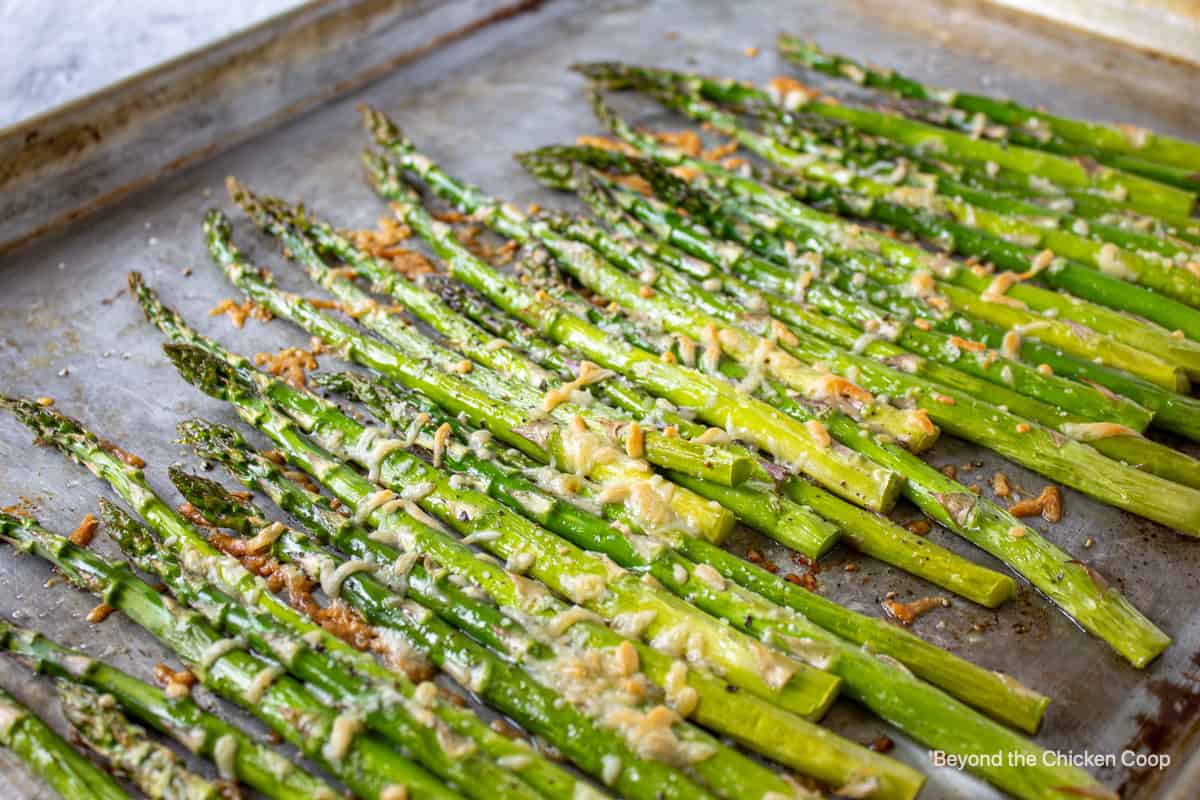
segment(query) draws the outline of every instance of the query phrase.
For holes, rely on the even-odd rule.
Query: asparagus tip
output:
[[[236,394],[236,389],[244,387],[244,383],[229,364],[200,348],[190,344],[165,343],[163,349],[168,358],[185,380],[207,394],[217,399],[228,399]]]

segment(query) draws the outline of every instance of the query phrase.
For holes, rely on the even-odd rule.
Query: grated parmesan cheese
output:
[[[327,761],[335,763],[340,762],[348,751],[354,737],[362,727],[362,722],[356,714],[342,713],[334,720],[329,739],[322,748],[322,755]]]

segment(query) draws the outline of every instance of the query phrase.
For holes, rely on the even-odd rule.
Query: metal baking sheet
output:
[[[56,397],[57,406],[146,458],[153,486],[174,497],[164,472],[169,463],[195,461],[174,440],[174,424],[195,414],[233,423],[227,408],[184,385],[160,354],[160,342],[123,290],[125,271],[140,268],[162,295],[202,329],[246,354],[306,343],[306,338],[285,323],[249,321],[241,332],[206,312],[221,298],[236,296],[205,258],[200,232],[201,214],[212,205],[227,206],[222,179],[232,173],[256,189],[302,200],[340,225],[369,227],[384,210],[362,180],[357,158],[364,141],[353,107],[366,100],[394,113],[414,138],[456,172],[521,204],[562,202],[527,179],[509,157],[513,151],[599,132],[567,65],[579,59],[612,58],[699,69],[761,80],[788,70],[773,54],[773,35],[781,27],[943,84],[1002,92],[1072,114],[1133,122],[1185,136],[1200,136],[1197,71],[1078,34],[1056,31],[974,4],[916,0],[898,6],[860,2],[831,5],[814,0],[725,3],[563,0],[480,28],[399,66],[366,87],[315,106],[299,95],[288,102],[312,110],[264,132],[265,119],[227,114],[214,122],[215,141],[249,140],[211,159],[191,151],[175,155],[191,166],[159,179],[163,165],[148,160],[142,183],[116,203],[58,228],[0,258],[0,384],[5,392]],[[1002,670],[1055,698],[1037,742],[1062,752],[1106,758],[1129,748],[1171,754],[1171,769],[1136,772],[1117,766],[1093,771],[1130,798],[1193,798],[1200,794],[1200,766],[1188,759],[1200,714],[1200,619],[1193,611],[1200,574],[1200,548],[1170,531],[1066,491],[1066,517],[1046,533],[1094,565],[1176,640],[1174,646],[1145,672],[1133,670],[1029,590],[995,613],[959,601],[918,621],[915,632],[991,668]],[[145,677],[168,655],[148,636],[117,614],[98,626],[82,621],[95,600],[65,585],[44,586],[51,573],[42,562],[0,550],[0,609],[26,623]],[[32,446],[27,432],[7,417],[0,419],[0,506],[27,499],[49,527],[68,532],[107,489],[56,454]],[[883,595],[922,596],[932,589],[905,575],[838,548],[826,558],[816,578],[821,592],[859,611],[878,615]],[[828,717],[828,725],[863,743],[887,733],[898,742],[893,754],[931,775],[925,798],[991,798],[1000,796],[969,776],[931,767],[925,750],[845,700]],[[1000,466],[1022,487],[1037,488],[1044,480],[949,437],[934,449],[932,462],[959,465],[963,481],[983,483]],[[48,685],[0,658],[0,682],[59,724]],[[69,170],[42,181],[39,196],[48,215],[77,207]],[[0,753],[0,797],[47,797]],[[281,277],[289,273],[266,243],[239,220],[237,237]],[[782,550],[740,533],[732,547],[760,546],[784,570],[797,569]],[[942,530],[934,539],[983,563],[990,559]],[[181,112],[158,136],[185,135],[189,117]],[[337,76],[344,48],[332,47],[322,75]],[[137,162],[120,163],[125,188],[137,186]],[[432,3],[418,4],[426,24],[437,17]],[[331,98],[329,85],[314,83],[311,96]],[[287,86],[291,74],[282,66],[275,82]],[[345,67],[360,76],[362,62],[347,61]],[[101,536],[96,547],[115,552]]]

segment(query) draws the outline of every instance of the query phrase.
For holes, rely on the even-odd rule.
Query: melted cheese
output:
[[[1021,309],[1027,308],[1025,303],[1017,299],[1008,297],[1006,293],[1014,285],[1021,281],[1021,275],[1013,272],[1000,272],[993,280],[981,295],[983,301]]]
[[[768,686],[777,691],[781,689],[791,680],[799,665],[775,653],[758,641],[750,641],[758,664],[760,675]]]
[[[237,780],[236,759],[238,747],[238,741],[234,734],[225,734],[218,738],[212,747],[212,757],[220,778],[227,781]]]
[[[576,377],[558,388],[549,390],[544,396],[541,408],[545,412],[550,412],[563,403],[573,399],[576,393],[588,386],[613,376],[615,373],[601,368],[597,365],[590,361],[584,360],[580,364]]]
[[[436,484],[430,481],[423,481],[410,484],[403,489],[400,495],[400,499],[404,501],[419,502],[423,501],[436,491]]]
[[[570,608],[555,615],[548,624],[548,630],[556,637],[560,636],[577,623],[585,621],[595,622],[599,621],[599,617],[592,612],[579,606],[571,606]]]
[[[430,420],[429,414],[421,412],[414,417],[407,430],[403,441],[405,448],[410,447],[417,441],[421,430]]]
[[[434,437],[432,456],[432,460],[434,468],[440,468],[445,451],[447,443],[452,432],[452,426],[448,423],[443,423],[436,431]]]
[[[1128,436],[1137,437],[1141,436],[1137,431],[1126,426],[1115,423],[1101,422],[1092,422],[1090,423],[1065,423],[1060,426],[1063,433],[1074,439],[1086,442],[1115,437],[1124,437]]]
[[[707,372],[714,373],[718,371],[722,352],[719,330],[715,324],[709,323],[701,334],[701,344],[704,350],[700,360],[701,368]]]
[[[623,768],[622,760],[617,756],[612,754],[606,754],[602,759],[601,779],[606,785],[611,786],[615,784],[618,779]]]
[[[244,649],[247,644],[242,637],[219,639],[208,646],[199,658],[197,663],[200,670],[208,670],[218,659],[235,650]]]
[[[395,494],[391,491],[386,489],[382,489],[374,493],[357,505],[352,519],[357,523],[361,523],[368,519],[374,511],[395,498]]]
[[[603,436],[591,430],[578,418],[563,429],[561,439],[565,471],[570,471],[581,477],[589,474],[598,467],[621,459],[621,453]]]
[[[1111,242],[1107,242],[1101,246],[1097,258],[1097,264],[1103,273],[1112,277],[1128,281],[1135,281],[1138,275],[1129,268],[1123,259],[1119,248]]]
[[[724,591],[726,584],[724,577],[718,571],[708,564],[701,563],[696,566],[693,571],[694,576],[698,578],[715,591]]]
[[[348,560],[330,570],[331,562],[323,563],[320,575],[320,585],[325,594],[332,599],[339,598],[343,582],[352,575],[361,572],[373,572],[378,568],[374,563],[362,560]]]
[[[334,720],[328,741],[322,747],[322,755],[328,762],[335,763],[340,762],[345,756],[353,742],[354,736],[362,729],[362,721],[356,714],[342,713]]]
[[[269,525],[264,527],[252,538],[245,542],[246,551],[251,554],[257,554],[271,547],[274,543],[286,529],[282,523],[274,522]]]
[[[598,599],[607,589],[605,576],[595,574],[585,573],[577,575],[564,577],[563,582],[566,592],[573,602],[583,604]]]
[[[1003,335],[1001,351],[1004,357],[1010,359],[1014,359],[1018,357],[1022,341],[1020,333],[1014,330],[1009,330]]]
[[[645,610],[634,612],[623,612],[613,617],[610,624],[612,628],[622,635],[631,638],[640,638],[647,628],[657,616],[657,612],[650,610]]]
[[[689,686],[687,681],[688,671],[687,665],[681,661],[675,661],[667,673],[663,685],[666,694],[666,698],[671,707],[682,716],[689,716],[696,708],[699,699],[697,691]]]
[[[277,666],[271,666],[259,671],[244,693],[244,698],[250,705],[257,705],[271,685],[283,673],[283,669]]]

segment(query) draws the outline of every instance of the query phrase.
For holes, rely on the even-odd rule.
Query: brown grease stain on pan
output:
[[[1195,653],[1190,660],[1195,669],[1184,673],[1182,682],[1163,679],[1149,681],[1145,687],[1157,699],[1158,707],[1155,712],[1144,712],[1137,715],[1138,731],[1124,749],[1140,753],[1171,754],[1173,763],[1181,761],[1190,749],[1189,745],[1200,730],[1200,653]],[[1166,771],[1152,767],[1130,768],[1128,778],[1120,785],[1119,792],[1123,798],[1150,797]]]

